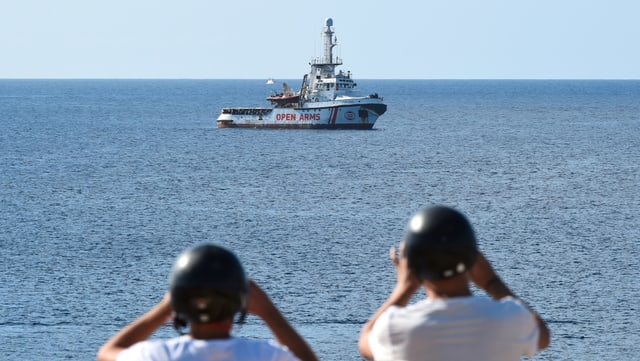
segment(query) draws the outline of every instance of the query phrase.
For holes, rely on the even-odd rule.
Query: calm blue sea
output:
[[[390,108],[371,131],[345,131],[216,129],[215,120],[221,107],[263,105],[268,91],[263,80],[0,80],[0,360],[92,360],[103,341],[157,302],[166,290],[171,263],[182,249],[203,242],[217,242],[232,249],[318,353],[326,361],[360,360],[356,343],[361,326],[388,295],[396,276],[387,257],[389,247],[398,244],[409,216],[424,205],[447,204],[464,211],[474,224],[483,250],[514,291],[547,318],[552,332],[552,346],[537,356],[536,360],[638,360],[640,337],[640,81],[495,81],[359,80],[359,86],[383,95]],[[259,319],[250,317],[235,333],[247,337],[271,337]],[[171,327],[162,328],[154,337],[175,336]]]

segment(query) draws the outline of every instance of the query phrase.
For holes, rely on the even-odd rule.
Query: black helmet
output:
[[[472,267],[478,252],[475,235],[471,225],[464,215],[454,209],[443,206],[434,206],[420,211],[413,216],[408,225],[404,240],[405,244],[404,253],[408,260],[408,266],[412,273],[421,280],[435,280],[447,278],[463,273]]]
[[[171,303],[176,315],[177,323],[184,324],[185,322],[202,323],[225,320],[240,312],[242,320],[246,312],[248,296],[248,282],[243,269],[237,257],[230,251],[217,245],[205,244],[188,249],[178,257],[173,267],[170,278],[170,285]]]

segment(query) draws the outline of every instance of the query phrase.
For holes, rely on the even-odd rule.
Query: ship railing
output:
[[[222,114],[243,115],[265,115],[273,111],[273,109],[271,108],[223,108],[222,110]]]
[[[312,58],[309,64],[315,66],[332,65],[342,65],[343,63],[341,58],[340,57],[336,57],[330,62],[326,62],[324,58],[318,57],[314,58]]]

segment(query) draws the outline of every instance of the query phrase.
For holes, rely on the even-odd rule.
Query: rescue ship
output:
[[[323,31],[324,53],[322,58],[315,58],[310,61],[310,72],[303,77],[301,88],[296,92],[284,82],[282,93],[269,95],[266,100],[272,103],[270,107],[245,107],[223,108],[217,120],[217,128],[273,128],[296,129],[372,129],[378,117],[386,112],[387,106],[377,93],[362,95],[357,90],[357,84],[352,77],[350,72],[336,71],[336,67],[342,65],[342,59],[334,56],[333,50],[337,43],[333,27],[333,19],[327,18]]]

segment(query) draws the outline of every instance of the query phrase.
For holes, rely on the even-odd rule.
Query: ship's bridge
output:
[[[351,77],[351,71],[345,72],[341,71],[333,77],[323,77],[319,75],[315,77],[315,88],[319,90],[340,89],[354,89],[357,85]]]

